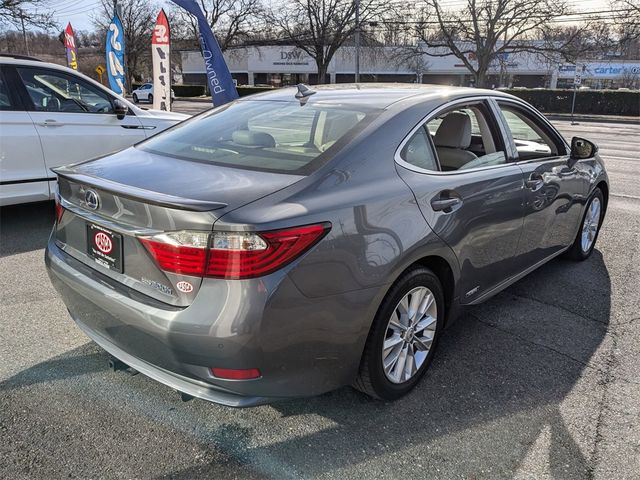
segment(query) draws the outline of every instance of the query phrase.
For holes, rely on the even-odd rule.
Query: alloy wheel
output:
[[[437,322],[437,307],[434,295],[428,288],[421,286],[410,290],[400,301],[395,308],[388,322],[382,349],[383,368],[387,379],[396,384],[401,384],[411,379],[420,369],[426,360],[435,337]]]
[[[585,215],[582,228],[581,241],[581,247],[584,253],[589,252],[595,240],[598,230],[601,213],[601,203],[599,198],[594,197],[591,202]]]

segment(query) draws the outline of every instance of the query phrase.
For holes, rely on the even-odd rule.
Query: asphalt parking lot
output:
[[[631,479],[640,477],[640,125],[556,122],[566,136],[579,134],[599,143],[611,177],[612,192],[607,216],[593,257],[583,264],[556,259],[484,304],[470,309],[444,335],[432,367],[419,387],[403,400],[387,404],[373,401],[347,387],[319,397],[237,411],[198,400],[183,403],[175,392],[141,375],[109,372],[105,354],[76,328],[50,284],[44,268],[43,250],[53,219],[52,203],[4,208],[0,213],[0,477],[6,478],[217,478],[296,478]],[[208,107],[176,102],[177,109]]]

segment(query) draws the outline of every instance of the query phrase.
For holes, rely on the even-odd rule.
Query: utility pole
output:
[[[356,48],[355,57],[355,81],[357,84],[360,80],[360,0],[355,0],[355,20],[356,24],[355,39],[355,50]]]
[[[20,17],[22,30],[23,38],[26,54],[28,56],[30,56],[27,34],[24,21],[24,12],[21,8],[20,11]]]

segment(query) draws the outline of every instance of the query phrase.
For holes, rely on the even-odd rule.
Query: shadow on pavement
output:
[[[0,258],[15,254],[22,253],[44,248],[54,222],[54,202],[40,202],[21,205],[9,206],[0,208]]]

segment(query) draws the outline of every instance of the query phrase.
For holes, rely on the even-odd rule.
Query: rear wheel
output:
[[[393,286],[383,301],[374,320],[364,351],[358,376],[354,384],[355,388],[373,397],[385,400],[394,400],[406,394],[415,386],[426,371],[432,359],[439,334],[442,329],[444,314],[444,294],[439,280],[431,271],[423,267],[415,267],[404,273]]]
[[[137,94],[134,93],[133,95],[133,99],[134,103],[139,103],[139,99],[137,95]]]
[[[579,261],[586,260],[592,254],[600,229],[601,224],[604,216],[604,198],[601,190],[596,187],[588,203],[584,213],[581,225],[573,244],[567,253],[570,258]]]

